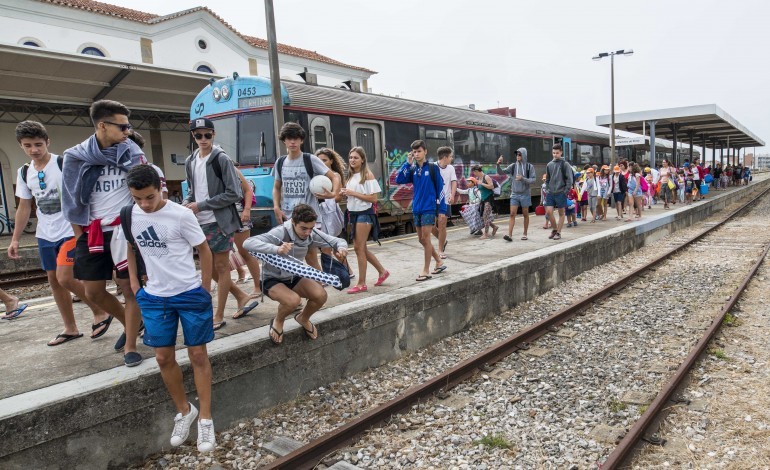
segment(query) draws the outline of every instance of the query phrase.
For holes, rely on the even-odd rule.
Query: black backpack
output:
[[[121,208],[120,215],[120,222],[122,230],[134,254],[136,261],[138,278],[140,285],[143,285],[142,275],[146,274],[146,268],[141,253],[136,245],[134,237],[131,230],[132,212],[135,203],[132,203]]]
[[[28,172],[30,165],[29,163],[25,163],[21,168],[21,174],[22,180],[26,185],[27,183],[27,178]],[[63,166],[63,159],[64,159],[63,155],[59,155],[58,157],[57,155],[57,164],[59,168],[60,172],[62,170]]]

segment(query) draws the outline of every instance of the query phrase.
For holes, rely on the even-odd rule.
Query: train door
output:
[[[308,119],[310,131],[310,153],[314,153],[321,148],[327,147],[332,148],[334,147],[333,139],[330,130],[330,122],[328,116],[309,114]]]
[[[574,161],[572,150],[572,143],[571,138],[562,136],[554,136],[553,141],[554,144],[561,144],[562,148],[562,155],[564,159],[571,164],[574,164],[573,159]]]
[[[386,186],[386,182],[383,178],[385,161],[383,144],[384,140],[383,131],[384,127],[382,122],[378,121],[367,121],[351,119],[351,140],[353,146],[359,146],[363,148],[366,154],[368,167],[378,181],[381,188],[384,190]]]

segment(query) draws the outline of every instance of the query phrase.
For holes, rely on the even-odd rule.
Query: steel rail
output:
[[[605,470],[618,468],[630,455],[643,436],[645,431],[655,420],[662,411],[670,397],[678,388],[707,347],[709,343],[719,329],[727,313],[733,308],[764,260],[770,250],[770,243],[765,248],[761,256],[718,314],[713,319],[710,326],[700,340],[679,367],[675,373],[658,394],[645,412],[636,422],[600,467]]]
[[[637,269],[609,285],[600,288],[543,320],[518,332],[506,339],[499,341],[483,351],[419,385],[410,388],[395,398],[364,413],[356,418],[292,452],[269,463],[265,468],[270,469],[312,469],[331,453],[356,441],[361,434],[422,399],[440,391],[445,392],[475,374],[479,369],[495,363],[519,350],[528,348],[528,343],[551,331],[556,327],[570,319],[595,302],[611,295],[637,278],[640,274],[657,265],[718,228],[769,192],[769,188],[730,213],[722,220],[710,227],[705,228],[684,243],[667,251],[644,266]]]
[[[0,280],[0,288],[5,289],[10,289],[19,287],[23,287],[45,283],[47,283],[47,274],[41,270],[36,270],[32,271],[22,271],[9,274],[9,276],[13,275],[18,276],[26,274],[34,274],[26,277],[18,277]]]

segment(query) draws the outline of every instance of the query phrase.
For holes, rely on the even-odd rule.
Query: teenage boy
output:
[[[240,216],[234,204],[242,199],[241,183],[232,160],[221,148],[212,144],[215,137],[214,123],[208,119],[196,119],[191,122],[190,131],[198,147],[186,160],[185,169],[189,191],[182,205],[192,210],[195,215],[213,254],[213,271],[211,275],[217,283],[217,304],[212,327],[217,330],[225,326],[224,312],[229,292],[234,294],[238,307],[232,318],[239,318],[247,314],[257,306],[258,302],[254,301],[246,307],[250,297],[232,282],[229,255],[233,247],[234,233],[241,228]]]
[[[573,185],[573,171],[569,164],[562,159],[562,149],[560,144],[554,144],[552,148],[552,161],[547,164],[546,171],[546,184],[548,189],[548,193],[546,197],[546,215],[550,222],[552,229],[549,239],[559,240],[561,237],[560,233],[564,223],[565,213],[565,209],[567,205],[567,193]],[[559,217],[558,226],[553,213],[554,208],[558,209]]]
[[[420,282],[433,278],[429,273],[431,256],[435,261],[435,268],[430,274],[439,274],[447,268],[432,245],[431,232],[436,222],[437,213],[446,213],[446,199],[443,190],[444,184],[440,173],[433,163],[427,162],[427,147],[424,141],[416,140],[411,145],[411,151],[406,161],[398,172],[396,180],[397,184],[413,184],[413,193],[412,210],[419,241],[423,247],[424,255],[424,262],[422,270],[416,280]]]
[[[136,340],[140,327],[140,313],[128,279],[126,242],[113,237],[113,230],[119,223],[120,210],[132,200],[125,181],[126,173],[135,166],[147,163],[143,151],[127,137],[132,127],[129,121],[130,111],[121,103],[109,100],[101,100],[91,104],[90,115],[96,132],[85,141],[65,151],[62,173],[62,209],[65,219],[72,224],[76,239],[74,276],[84,283],[86,297],[104,311],[111,312],[125,327],[125,336],[119,339],[115,346],[116,351],[125,350],[124,363],[130,367],[142,363],[142,357],[136,350]],[[125,309],[118,299],[106,290],[106,281],[113,279],[113,270],[117,270],[116,283],[123,293],[125,301]]]
[[[438,162],[437,163],[441,177],[443,181],[443,190],[446,200],[446,211],[438,213],[437,224],[432,229],[432,234],[438,238],[439,245],[439,255],[441,259],[446,259],[447,233],[446,231],[448,218],[451,217],[451,208],[457,189],[457,177],[452,162],[454,156],[451,147],[441,147],[437,149]]]
[[[288,122],[283,125],[279,134],[279,139],[287,147],[287,155],[280,157],[273,169],[274,185],[272,193],[276,222],[279,226],[286,220],[297,204],[305,204],[311,207],[316,214],[320,214],[319,199],[334,199],[339,190],[339,178],[334,178],[334,172],[325,166],[323,162],[316,156],[302,151],[302,146],[306,136],[306,132],[298,123]],[[315,194],[310,191],[309,186],[310,180],[317,175],[326,175],[333,183],[332,191],[327,191],[322,194]],[[318,259],[318,249],[314,246],[309,248],[305,260],[311,266],[319,270],[321,269]]]
[[[20,259],[19,242],[23,229],[29,221],[33,198],[36,205],[36,214],[38,221],[36,232],[40,262],[49,282],[54,299],[64,324],[64,330],[49,342],[47,346],[56,346],[83,336],[78,329],[73,310],[71,292],[85,301],[94,313],[91,338],[98,338],[107,332],[113,317],[100,309],[86,297],[83,284],[74,278],[73,271],[75,243],[73,228],[65,219],[62,212],[60,189],[62,178],[60,157],[49,152],[50,139],[44,126],[36,121],[23,121],[17,125],[15,132],[17,141],[31,162],[17,170],[16,192],[19,202],[15,217],[15,228],[8,250],[9,259]]]
[[[212,368],[208,357],[206,344],[214,339],[211,289],[212,255],[203,232],[194,214],[188,209],[165,200],[162,195],[160,178],[156,171],[146,164],[132,168],[128,173],[126,182],[136,205],[129,207],[130,219],[122,222],[127,230],[122,234],[136,249],[143,259],[148,283],[141,289],[134,249],[128,252],[131,291],[135,294],[145,325],[144,344],[154,349],[163,380],[177,410],[170,442],[172,446],[179,446],[187,439],[191,425],[199,415],[197,448],[201,452],[212,452],[216,445],[211,410]],[[199,399],[200,413],[186,398],[182,372],[174,356],[178,323],[181,323]],[[198,249],[201,273],[197,273],[193,257],[193,247]]]
[[[504,169],[502,168],[503,156],[500,156],[497,162],[497,174],[509,174],[511,179],[510,214],[508,234],[502,238],[508,242],[512,242],[512,235],[518,208],[521,207],[524,220],[523,224],[524,226],[522,240],[528,240],[527,236],[529,223],[529,216],[528,212],[531,205],[531,194],[530,187],[534,182],[536,178],[536,174],[534,166],[527,161],[527,149],[523,147],[516,151],[516,161]]]
[[[269,336],[272,342],[279,346],[283,340],[284,323],[287,317],[300,306],[302,298],[308,299],[305,306],[294,318],[303,327],[305,334],[309,339],[314,340],[318,338],[318,330],[310,320],[311,316],[323,306],[327,299],[327,294],[322,285],[315,281],[283,270],[265,262],[261,287],[262,292],[279,303],[277,314],[270,322]],[[347,243],[343,240],[316,230],[317,214],[309,205],[301,203],[294,206],[290,219],[266,233],[249,238],[244,243],[244,248],[249,251],[267,254],[288,255],[302,260],[310,247],[318,248],[332,246],[337,254],[343,257],[347,255]]]

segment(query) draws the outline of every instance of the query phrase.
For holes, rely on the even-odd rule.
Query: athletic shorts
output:
[[[57,266],[74,266],[75,260],[76,239],[74,236],[69,238],[60,246],[56,261]]]
[[[274,286],[278,284],[283,284],[291,290],[300,282],[302,278],[298,276],[294,276],[289,280],[283,280],[275,278],[267,278],[261,281],[261,291],[269,295],[269,290]]]
[[[55,271],[57,266],[57,259],[63,245],[68,241],[75,237],[66,237],[54,242],[39,238],[37,239],[38,245],[39,256],[42,268],[45,271]]]
[[[212,253],[222,253],[229,252],[233,246],[233,234],[228,234],[224,233],[217,223],[213,222],[208,224],[201,225],[201,228],[205,236]]]
[[[436,221],[436,214],[432,213],[425,213],[423,214],[414,214],[414,223],[415,227],[430,226],[435,225]]]
[[[615,203],[623,203],[625,199],[625,193],[617,192],[619,193],[613,193],[613,195]]]
[[[531,195],[527,193],[522,194],[518,194],[512,193],[510,197],[510,206],[516,206],[524,208],[529,208],[532,204],[531,199]]]
[[[546,197],[546,206],[555,207],[558,209],[566,208],[567,204],[567,197],[565,193],[557,194],[549,193]]]
[[[202,345],[214,340],[212,296],[204,289],[199,287],[170,297],[160,297],[149,294],[142,288],[136,293],[136,299],[140,307],[145,329],[143,340],[144,344],[154,348],[175,346],[178,326],[181,322],[184,339],[184,344],[189,347]]]
[[[125,254],[127,251],[127,241],[116,240],[114,247],[112,241],[114,231],[106,231],[103,233],[104,239],[103,251],[100,253],[90,253],[88,245],[88,234],[84,233],[77,239],[75,253],[74,275],[75,279],[86,281],[93,281],[112,280],[113,271],[117,271],[115,276],[120,279],[128,279],[129,276],[128,269],[122,266],[125,261]],[[124,269],[117,269],[113,256],[114,255],[124,259],[119,262]],[[117,252],[122,250],[122,254]]]

